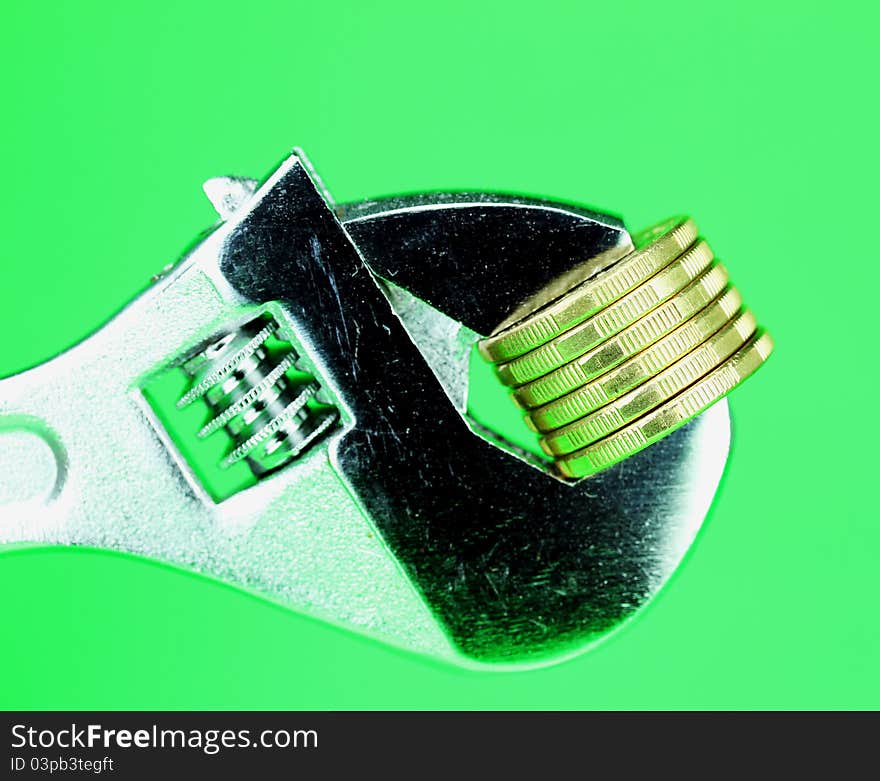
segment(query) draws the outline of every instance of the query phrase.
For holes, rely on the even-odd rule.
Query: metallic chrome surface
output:
[[[223,461],[226,467],[246,458],[256,475],[261,476],[297,458],[336,422],[338,415],[332,407],[320,410],[306,407],[320,387],[313,379],[294,383],[285,373],[295,365],[296,353],[290,347],[282,356],[270,356],[265,343],[276,334],[278,327],[274,320],[261,317],[213,338],[184,364],[194,384],[178,402],[178,407],[184,407],[203,397],[216,415],[197,434],[202,439],[224,426],[238,446]]]
[[[257,180],[241,177],[226,176],[209,179],[203,183],[203,190],[222,219],[227,220],[247,202],[254,194],[259,184]]]
[[[339,206],[336,210],[361,252],[370,259],[374,274],[404,289],[482,336],[510,323],[559,296],[569,287],[607,268],[632,250],[632,241],[619,218],[584,209],[545,201],[485,193],[436,194],[391,198]],[[382,214],[382,235],[374,231],[376,214]]]
[[[483,327],[476,296],[457,301],[446,272],[458,268],[488,296],[490,319],[503,310],[495,269],[467,268],[468,248],[508,269],[523,259],[502,220],[486,230],[485,212],[448,203],[358,214],[356,247],[299,155],[290,157],[256,192],[226,212],[228,219],[180,263],[99,332],[49,363],[0,382],[0,455],[6,464],[37,438],[45,455],[34,470],[0,471],[0,540],[85,544],[133,552],[204,572],[332,622],[344,624],[407,648],[466,663],[535,664],[581,650],[621,624],[656,593],[681,560],[709,508],[727,456],[730,428],[725,404],[720,404],[652,447],[588,480],[568,484],[506,444],[478,434],[465,418],[460,368]],[[139,391],[145,379],[255,308],[266,309],[292,335],[306,368],[320,378],[341,408],[341,424],[298,460],[219,504],[212,502]],[[439,255],[425,242],[408,243],[424,233],[427,212],[436,226],[458,225],[459,249],[435,284],[422,272]],[[573,211],[535,205],[527,232],[536,247],[553,235],[554,219],[572,230]],[[581,261],[629,242],[588,216],[590,235],[615,236],[610,244],[567,244]],[[406,268],[422,264],[403,285]]]

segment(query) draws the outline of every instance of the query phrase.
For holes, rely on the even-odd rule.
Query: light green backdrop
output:
[[[7,374],[47,358],[97,327],[215,218],[199,187],[207,176],[228,173],[262,176],[294,145],[304,146],[338,200],[420,189],[504,189],[582,202],[618,212],[636,229],[675,212],[693,213],[759,318],[775,335],[778,351],[767,367],[732,396],[735,442],[726,477],[704,532],[680,573],[638,619],[595,651],[553,668],[511,675],[468,672],[417,658],[306,618],[202,578],[120,555],[59,549],[0,553],[0,706],[137,708],[812,707],[880,707],[880,534],[876,498],[877,267],[877,13],[875,3],[538,2],[279,2],[95,3],[79,1],[9,7],[0,25],[2,213],[0,373]]]

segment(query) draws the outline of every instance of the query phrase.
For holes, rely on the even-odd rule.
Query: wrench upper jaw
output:
[[[614,216],[560,203],[492,193],[434,193],[374,200],[338,206],[336,211],[373,272],[407,291],[482,336],[501,330],[562,294],[566,289],[608,267],[632,249],[632,240],[620,220]]]

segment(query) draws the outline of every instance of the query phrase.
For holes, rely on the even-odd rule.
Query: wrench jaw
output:
[[[3,540],[89,545],[131,552],[204,572],[300,610],[412,650],[464,664],[536,665],[578,652],[617,628],[652,597],[674,571],[702,523],[720,479],[729,447],[729,419],[724,401],[660,442],[592,478],[569,484],[556,478],[539,462],[479,427],[480,406],[497,401],[467,397],[467,369],[473,343],[505,320],[503,315],[536,300],[545,282],[539,263],[527,283],[506,291],[499,280],[522,269],[527,254],[552,245],[555,265],[547,279],[566,265],[587,276],[629,250],[629,236],[616,219],[544,203],[451,197],[333,209],[300,154],[293,155],[253,194],[247,180],[236,180],[232,197],[216,179],[211,191],[224,205],[226,221],[170,273],[92,338],[44,366],[0,383],[0,457],[14,462],[25,419],[63,466],[63,480],[39,479],[53,487],[26,518],[4,509],[0,529]],[[230,325],[266,311],[276,319],[340,413],[339,425],[298,458],[220,502],[208,494],[185,453],[141,391],[148,380]],[[11,473],[27,480],[24,468]]]
[[[379,199],[337,206],[336,212],[375,275],[402,288],[483,337],[500,331],[561,295],[566,290],[604,270],[633,249],[632,239],[619,218],[573,205],[493,193],[434,193]]]

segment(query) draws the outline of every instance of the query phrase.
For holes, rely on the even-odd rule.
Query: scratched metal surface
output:
[[[652,597],[678,565],[708,509],[726,459],[729,425],[723,402],[664,441],[596,477],[572,485],[561,482],[505,446],[477,434],[462,415],[460,383],[452,400],[410,335],[426,323],[425,307],[400,288],[396,289],[397,313],[298,158],[292,157],[195,250],[95,335],[48,363],[0,383],[0,541],[90,545],[131,552],[203,572],[308,613],[414,650],[460,661],[529,664],[579,650],[617,626]],[[344,425],[303,459],[218,505],[211,502],[137,390],[144,377],[266,301],[285,323],[304,356],[343,409]],[[458,351],[467,347],[460,330],[451,329]]]
[[[284,305],[298,330],[307,332],[356,422],[333,446],[335,463],[405,569],[460,648],[476,658],[489,659],[538,655],[594,638],[614,627],[650,598],[673,571],[699,527],[726,457],[726,414],[695,422],[657,445],[594,478],[570,485],[475,435],[449,401],[374,280],[299,163],[292,164],[280,185],[265,193],[226,242],[219,268],[240,295],[253,300],[275,299]],[[694,448],[702,449],[695,461],[713,464],[707,470],[694,463]],[[706,426],[714,427],[713,437],[699,436]],[[285,219],[293,211],[308,219]]]

